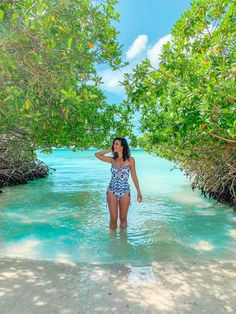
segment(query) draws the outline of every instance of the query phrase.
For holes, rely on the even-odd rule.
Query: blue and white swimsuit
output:
[[[130,166],[128,165],[123,166],[122,168],[118,168],[115,164],[112,163],[111,168],[112,176],[109,184],[107,188],[106,194],[107,196],[108,190],[111,190],[112,192],[118,200],[122,197],[124,193],[128,192],[129,197],[131,197],[130,192],[130,185],[128,182],[130,171]]]

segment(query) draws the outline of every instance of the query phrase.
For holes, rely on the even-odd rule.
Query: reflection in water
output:
[[[130,256],[131,254],[132,256],[132,249],[133,251],[132,245],[129,244],[127,238],[127,229],[121,229],[117,228],[119,229],[109,231],[109,240],[108,251],[111,255],[112,260],[120,260],[118,261],[124,260],[128,261]]]
[[[55,150],[53,155],[45,155],[40,153],[38,157],[43,160],[51,167],[57,169],[46,178],[32,181],[25,185],[4,188],[0,198],[0,255],[15,256],[61,261],[69,263],[73,262],[90,263],[115,263],[126,262],[147,264],[157,261],[176,261],[180,259],[188,260],[225,259],[229,260],[235,258],[236,248],[236,215],[228,206],[204,199],[197,191],[193,192],[188,181],[179,170],[169,171],[174,166],[167,161],[149,155],[141,151],[131,152],[136,160],[137,168],[143,199],[143,203],[138,203],[136,199],[136,191],[131,178],[131,196],[133,201],[128,214],[128,226],[125,230],[118,227],[115,231],[109,229],[109,212],[106,206],[106,190],[110,177],[110,164],[99,162],[94,156],[94,151],[72,152],[68,150]]]

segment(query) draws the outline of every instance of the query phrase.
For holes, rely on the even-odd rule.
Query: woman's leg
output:
[[[113,230],[117,228],[118,210],[118,200],[115,196],[112,191],[108,189],[107,192],[107,200],[109,208],[110,214],[110,224],[109,222],[110,229],[112,229]]]
[[[130,192],[125,192],[121,198],[120,198],[119,202],[119,206],[120,212],[119,210],[120,217],[119,215],[120,221],[120,228],[126,228],[127,226],[127,218],[128,210],[130,203]]]

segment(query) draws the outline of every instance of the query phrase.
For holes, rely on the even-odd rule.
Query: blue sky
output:
[[[153,44],[159,40],[162,37],[170,33],[170,31],[175,22],[179,19],[183,12],[190,8],[190,1],[182,0],[120,0],[116,6],[117,11],[120,13],[120,22],[118,25],[118,30],[121,32],[119,36],[119,41],[124,45],[124,49],[128,49],[137,36],[141,34],[146,34],[149,38],[149,43]]]
[[[114,72],[109,68],[100,67],[99,75],[103,78],[104,83],[103,88],[107,96],[110,103],[119,103],[124,99],[125,95],[123,88],[119,84],[119,80],[122,80],[123,72],[131,72],[135,65],[148,57],[151,61],[152,65],[158,68],[158,58],[162,45],[171,39],[170,31],[175,23],[181,16],[184,12],[190,8],[191,0],[120,0],[116,6],[116,10],[120,13],[120,22],[116,26],[120,33],[118,37],[119,42],[123,47],[123,60],[129,62],[129,66],[121,70]]]

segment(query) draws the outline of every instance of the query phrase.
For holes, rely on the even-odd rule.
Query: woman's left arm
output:
[[[137,194],[137,199],[140,203],[142,200],[142,195],[140,189],[138,180],[136,172],[135,164],[135,160],[132,156],[130,160],[131,176],[133,181],[136,188],[138,195]]]

